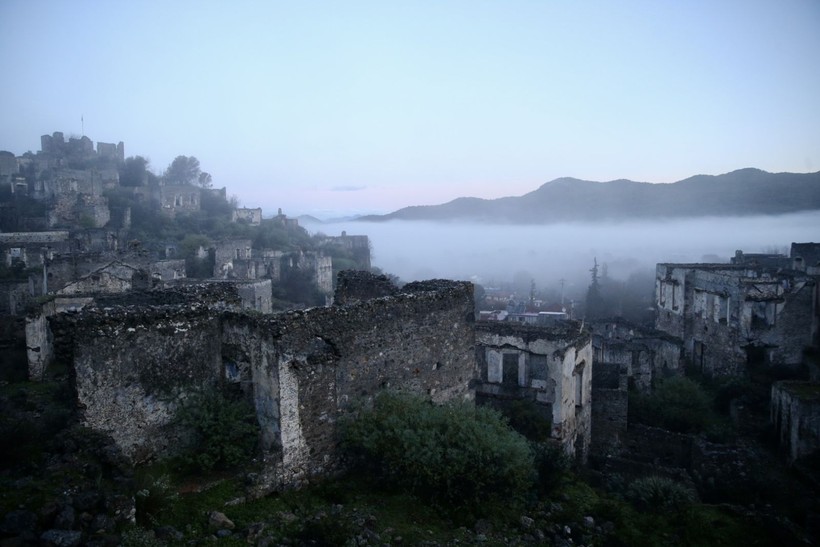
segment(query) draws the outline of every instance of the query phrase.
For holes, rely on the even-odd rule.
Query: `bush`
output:
[[[157,475],[142,472],[137,474],[135,478],[137,491],[135,497],[136,521],[142,525],[154,525],[157,517],[173,502],[178,498],[178,494],[171,484],[169,476],[165,474]]]
[[[697,433],[702,432],[713,418],[711,401],[701,386],[692,380],[684,377],[673,377],[660,382],[651,395],[644,395],[631,393],[629,403],[630,420],[682,433]]]
[[[543,405],[538,405],[531,400],[522,399],[512,401],[502,411],[508,418],[512,428],[532,442],[541,443],[548,441],[551,437],[552,422],[551,417],[551,407],[543,407]]]
[[[632,482],[626,492],[626,498],[639,509],[657,512],[678,511],[687,507],[694,503],[696,499],[696,495],[694,491],[684,485],[666,477],[651,476],[638,479]]]
[[[554,489],[559,483],[562,477],[570,470],[571,464],[571,460],[562,447],[554,443],[548,442],[532,443],[534,455],[535,465],[538,477],[537,485],[538,489],[541,493],[546,493]]]
[[[373,472],[387,483],[408,488],[417,495],[435,502],[458,504],[475,504],[491,496],[507,497],[522,494],[531,484],[534,476],[533,455],[526,440],[510,428],[498,412],[485,407],[476,407],[470,403],[452,403],[442,406],[435,406],[417,397],[384,393],[376,398],[372,410],[359,412],[357,418],[343,422],[343,444],[353,464]]]
[[[216,387],[194,394],[177,410],[175,422],[191,433],[191,441],[179,458],[184,466],[193,471],[208,472],[214,469],[225,469],[235,467],[251,459],[258,436],[258,426],[253,408],[247,401],[238,396],[234,398],[227,398]]]

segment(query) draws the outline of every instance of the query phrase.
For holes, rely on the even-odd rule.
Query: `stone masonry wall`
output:
[[[184,307],[143,309],[123,308],[93,309],[87,312],[60,315],[52,319],[52,330],[55,334],[55,351],[59,357],[70,356],[77,400],[85,425],[111,435],[126,456],[135,461],[147,460],[157,454],[172,453],[174,447],[179,446],[179,437],[167,426],[179,403],[193,390],[220,382],[221,370],[219,319],[206,306],[198,304]]]
[[[266,468],[258,488],[262,491],[296,485],[313,476],[331,472],[339,466],[336,423],[355,400],[367,400],[383,388],[420,393],[436,402],[473,397],[469,386],[475,375],[472,284],[455,282],[409,284],[402,295],[350,305],[265,316],[194,304],[161,307],[97,309],[54,317],[49,320],[54,337],[55,358],[71,365],[78,399],[86,425],[110,433],[128,456],[137,461],[172,453],[180,438],[169,424],[176,406],[194,389],[209,384],[237,382],[254,402],[261,431]]]
[[[591,403],[591,454],[597,457],[604,457],[619,453],[627,439],[628,417],[628,393],[627,389],[628,365],[613,363],[593,362],[593,369]]]
[[[627,439],[628,417],[628,394],[627,390],[597,388],[593,387],[592,393],[591,426],[591,445],[590,452],[597,457],[605,457],[609,455],[619,453]]]
[[[353,303],[360,301],[396,294],[399,290],[386,275],[377,275],[369,272],[356,270],[345,270],[338,273],[337,284],[334,303],[338,305]]]
[[[336,422],[355,401],[368,400],[380,390],[389,389],[413,392],[438,402],[473,397],[468,385],[475,376],[472,285],[450,282],[449,286],[346,306],[313,309],[262,318],[233,313],[225,317],[223,342],[233,357],[243,362],[237,368],[253,388],[253,395],[268,452],[267,487],[274,488],[296,484],[310,477],[330,472],[338,467]]]

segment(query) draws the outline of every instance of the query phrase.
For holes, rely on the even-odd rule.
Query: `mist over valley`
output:
[[[589,284],[589,271],[595,260],[607,265],[608,275],[615,280],[625,280],[633,273],[653,272],[656,264],[662,262],[727,262],[737,249],[746,252],[787,252],[790,242],[815,241],[820,237],[820,210],[795,214],[720,218],[713,217],[659,221],[589,222],[570,222],[546,225],[492,225],[464,222],[398,221],[380,222],[352,221],[304,225],[309,231],[337,235],[344,231],[350,234],[367,234],[371,240],[373,265],[406,281],[434,278],[464,279],[487,285],[516,282],[516,278],[532,279],[542,289],[559,288],[561,278],[565,280],[567,294],[582,294]]]

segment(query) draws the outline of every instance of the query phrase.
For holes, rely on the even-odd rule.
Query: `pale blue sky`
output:
[[[0,0],[0,47],[3,77],[0,87],[0,148],[19,154],[39,149],[39,135],[56,131],[80,135],[82,115],[86,133],[93,141],[125,142],[127,155],[145,155],[158,173],[177,155],[195,155],[213,178],[248,206],[281,207],[288,213],[385,212],[409,205],[441,203],[460,196],[498,197],[525,193],[554,178],[568,176],[602,181],[621,178],[668,183],[695,174],[718,174],[745,167],[797,172],[820,171],[820,2],[813,0],[552,2],[542,1],[202,2]]]

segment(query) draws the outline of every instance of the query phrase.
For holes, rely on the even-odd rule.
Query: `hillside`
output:
[[[770,173],[757,169],[747,168],[716,176],[698,175],[671,184],[653,184],[620,179],[604,183],[561,177],[545,184],[536,190],[519,197],[508,197],[490,200],[475,198],[459,198],[441,205],[407,207],[386,215],[371,215],[359,219],[371,221],[402,220],[477,221],[488,223],[546,224],[563,221],[580,221],[642,219],[680,217],[733,216],[788,213],[820,209],[820,172],[804,174],[792,173]]]

